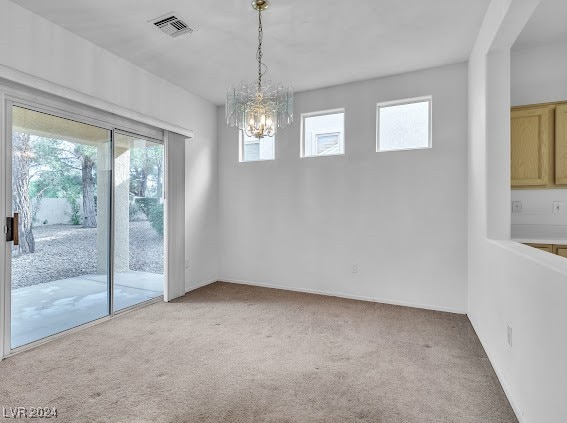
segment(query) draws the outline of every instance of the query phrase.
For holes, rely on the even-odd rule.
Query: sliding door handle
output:
[[[17,246],[18,244],[19,246],[19,213],[14,213],[13,220],[13,230],[12,228],[13,234],[13,245]]]
[[[13,217],[6,217],[6,242],[12,241],[15,246],[19,245],[19,233],[18,222],[19,214],[15,212]]]

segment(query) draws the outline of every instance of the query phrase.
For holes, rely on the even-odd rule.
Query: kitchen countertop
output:
[[[515,237],[514,234],[511,238],[512,241],[520,243],[541,244],[550,244],[563,245],[567,245],[567,237],[552,237],[554,238],[533,236],[527,237],[524,234],[520,237]]]
[[[567,225],[512,225],[511,232],[511,240],[520,243],[545,244],[552,244],[567,245]]]

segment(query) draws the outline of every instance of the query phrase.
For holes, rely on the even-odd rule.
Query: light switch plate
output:
[[[512,201],[512,213],[521,213],[522,211],[522,202],[520,201]]]
[[[563,213],[565,207],[565,203],[562,201],[554,201],[553,204],[553,213],[556,214]]]

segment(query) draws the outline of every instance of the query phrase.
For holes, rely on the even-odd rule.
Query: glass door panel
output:
[[[109,315],[110,200],[111,196],[112,134],[109,130],[13,105],[11,109],[12,135],[12,170],[11,199],[13,213],[18,213],[18,224],[19,245],[11,245],[10,346],[13,349],[105,316]]]
[[[164,275],[164,145],[141,137],[115,131],[114,162],[114,243],[113,251],[114,283],[114,312],[163,295]]]

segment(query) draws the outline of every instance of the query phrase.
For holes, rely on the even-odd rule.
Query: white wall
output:
[[[567,41],[524,49],[512,49],[511,56],[511,102],[512,106],[561,101],[567,101]]]
[[[71,211],[71,206],[68,200],[64,198],[42,198],[35,216],[35,226],[42,226],[45,221],[47,225],[62,224],[69,224],[70,222],[72,210]],[[79,214],[82,219],[82,198],[77,198],[77,204],[79,207]],[[36,204],[35,200],[33,204]]]
[[[222,108],[218,110],[220,191],[219,201],[220,253],[220,279],[312,291],[461,312],[466,312],[466,194],[463,188],[466,183],[466,65],[460,64],[397,76],[300,93],[296,95],[294,109],[296,121],[292,127],[279,132],[276,138],[276,161],[238,163],[238,137],[236,129],[227,127]],[[433,95],[433,149],[384,153],[375,153],[375,124],[376,102]],[[300,114],[345,107],[345,156],[300,158]],[[359,273],[351,272],[356,263]]]
[[[468,200],[469,230],[468,267],[469,271],[468,300],[469,317],[506,392],[521,422],[536,423],[555,423],[564,421],[567,414],[567,403],[565,399],[565,382],[567,378],[567,306],[567,264],[564,259],[506,240],[506,228],[510,227],[509,147],[510,69],[509,47],[537,5],[538,0],[492,0],[469,63],[469,157]],[[507,324],[512,326],[512,347],[506,343]]]
[[[187,149],[186,162],[187,175],[186,240],[187,259],[193,266],[186,271],[187,287],[216,278],[217,271],[216,218],[217,176],[216,165],[216,108],[213,104],[138,67],[7,0],[0,0],[0,77],[12,78],[14,69],[18,75],[32,75],[38,81],[46,81],[64,88],[53,94],[65,96],[71,91],[84,94],[95,103],[99,100],[122,108],[194,131],[194,138]]]

